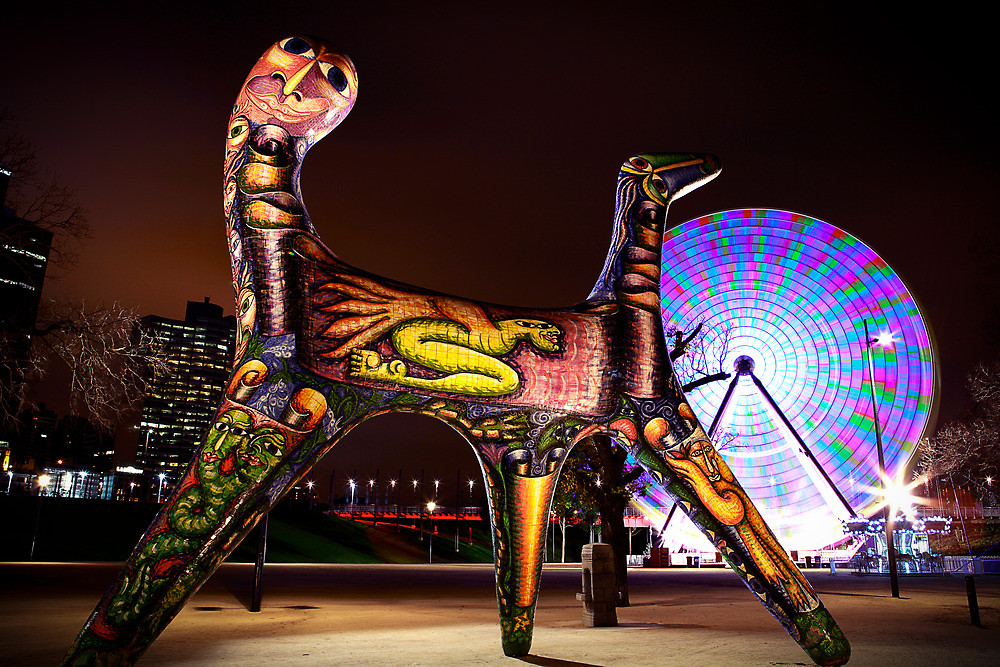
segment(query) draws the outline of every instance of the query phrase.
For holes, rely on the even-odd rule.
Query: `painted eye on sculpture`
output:
[[[287,52],[305,57],[316,57],[308,41],[298,37],[291,37],[279,42],[279,46]]]
[[[278,444],[272,441],[265,442],[265,450],[272,456],[279,457],[282,453],[281,449]]]
[[[222,422],[215,422],[214,427],[217,431],[224,432],[229,431],[229,424]]]
[[[245,118],[240,117],[233,120],[232,124],[230,125],[228,139],[229,145],[235,147],[239,145],[245,140],[249,127],[249,121]]]
[[[643,158],[639,157],[635,157],[630,159],[630,164],[634,167],[638,169],[645,169],[649,168],[649,162]]]
[[[333,64],[320,61],[318,65],[332,87],[339,92],[343,93],[348,88],[348,81],[347,77],[339,67]]]
[[[247,435],[249,433],[244,429],[240,427],[234,426],[229,429],[232,434],[238,437],[242,437]]]
[[[666,193],[668,189],[666,184],[659,176],[654,176],[651,180],[653,186],[659,193],[664,194]]]

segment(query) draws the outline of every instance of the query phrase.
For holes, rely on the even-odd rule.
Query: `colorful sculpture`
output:
[[[341,262],[319,239],[302,203],[298,172],[306,151],[342,121],[356,100],[358,78],[349,58],[319,40],[292,36],[273,45],[252,69],[238,97],[229,126],[225,164],[225,208],[240,323],[235,364],[226,399],[182,481],[87,622],[65,659],[65,664],[130,663],[139,657],[190,597],[271,506],[350,430],[372,416],[393,411],[428,415],[449,424],[473,446],[486,479],[492,522],[502,646],[508,656],[529,653],[549,505],[559,470],[570,448],[586,437],[614,437],[625,443],[706,533],[758,598],[819,664],[841,664],[849,658],[849,644],[801,574],[791,563],[707,438],[672,376],[662,333],[659,296],[660,246],[668,202],[718,175],[719,163],[712,155],[642,154],[626,160],[619,173],[613,241],[603,272],[588,299],[575,307],[543,311],[476,303],[383,279]]]

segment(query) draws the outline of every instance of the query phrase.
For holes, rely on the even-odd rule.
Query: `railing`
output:
[[[370,517],[393,518],[397,517],[410,518],[418,518],[432,515],[437,519],[460,517],[469,520],[480,519],[481,508],[472,506],[458,507],[436,506],[433,512],[429,511],[426,506],[421,505],[365,504],[332,505],[326,513],[344,517]]]
[[[641,517],[645,516],[643,511],[631,506],[626,506],[623,516],[628,517]],[[666,506],[664,507],[660,507],[650,508],[653,510],[659,511],[661,514],[666,515],[670,512],[671,506]]]
[[[967,556],[944,556],[944,562],[945,570],[948,572],[964,574],[1000,574],[1000,556],[969,557]]]
[[[961,506],[957,508],[953,506],[946,506],[941,508],[936,508],[930,512],[939,516],[969,519],[995,519],[1000,518],[1000,507],[991,506],[987,507],[973,506]]]

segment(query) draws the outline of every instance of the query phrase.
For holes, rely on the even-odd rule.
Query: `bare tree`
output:
[[[140,317],[136,309],[123,307],[117,303],[107,306],[100,304],[91,309],[71,303],[50,301],[44,305],[37,326],[30,332],[32,344],[26,362],[22,364],[8,363],[12,345],[0,333],[0,363],[15,369],[15,378],[9,389],[0,383],[0,406],[4,411],[2,416],[9,424],[22,410],[32,408],[27,389],[30,383],[44,378],[57,364],[65,367],[69,375],[68,388],[70,413],[85,416],[100,427],[109,429],[117,425],[123,415],[136,405],[143,395],[148,377],[169,372],[160,342],[143,328],[136,326]]]
[[[135,406],[143,395],[148,378],[169,372],[161,343],[142,327],[137,326],[139,315],[136,309],[123,307],[116,302],[110,306],[100,304],[89,310],[83,305],[53,304],[53,310],[41,314],[42,323],[36,329],[36,346],[43,348],[37,356],[44,362],[61,363],[69,372],[70,413],[87,415],[95,424],[107,428],[115,426],[123,414]]]
[[[155,342],[135,326],[139,316],[135,310],[116,304],[89,309],[83,304],[50,301],[42,303],[36,320],[33,305],[29,314],[22,310],[0,321],[0,426],[13,427],[19,413],[30,406],[28,385],[45,377],[55,365],[64,365],[69,373],[70,413],[88,416],[95,424],[109,429],[142,394],[146,373],[166,368]],[[52,234],[52,245],[43,274],[48,280],[74,265],[76,244],[92,236],[86,215],[74,193],[58,183],[53,175],[41,172],[32,144],[19,132],[17,124],[7,112],[0,112],[0,166],[10,174],[5,203],[14,215],[5,214],[0,229],[0,243],[6,262],[38,262],[37,244],[38,230]],[[41,281],[37,272],[24,270],[24,281]],[[40,292],[42,284],[30,285]]]
[[[685,392],[689,392],[707,384],[729,378],[730,374],[723,368],[727,357],[732,336],[732,329],[726,322],[706,328],[704,322],[700,322],[690,332],[686,332],[682,325],[668,327],[665,331],[666,338],[673,341],[673,348],[670,353],[673,369]]]
[[[6,110],[0,113],[0,166],[11,174],[4,204],[10,208],[21,224],[0,225],[0,245],[22,250],[31,243],[31,232],[37,228],[52,233],[53,239],[47,274],[49,278],[73,266],[76,259],[76,245],[92,236],[86,213],[73,192],[60,184],[54,175],[40,170],[33,145],[19,132],[16,122]]]
[[[983,502],[996,504],[1000,475],[1000,360],[978,366],[967,378],[967,389],[973,401],[973,407],[965,416],[950,422],[938,430],[934,436],[921,442],[918,470],[929,476],[949,476],[963,487],[976,493]]]

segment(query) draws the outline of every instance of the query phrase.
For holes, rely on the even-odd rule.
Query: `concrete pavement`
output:
[[[140,665],[258,665],[262,664],[363,665],[515,665],[520,661],[502,656],[491,565],[267,565],[262,612],[248,613],[252,565],[227,564],[199,591],[146,654]],[[811,665],[809,659],[732,573],[724,570],[630,570],[631,607],[618,609],[618,628],[583,628],[580,603],[573,598],[580,585],[579,566],[546,565],[537,612],[533,653],[521,661],[540,665]],[[808,577],[853,644],[852,665],[895,666],[1000,664],[1000,576],[976,577],[983,628],[971,626],[963,576],[901,578],[901,599],[890,598],[886,578],[858,577],[846,572],[808,571]],[[7,665],[49,665],[57,663],[118,569],[118,564],[0,563],[0,663]]]

